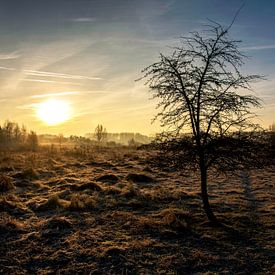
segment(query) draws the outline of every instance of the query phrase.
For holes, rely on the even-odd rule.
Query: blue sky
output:
[[[179,37],[195,30],[202,31],[208,18],[225,25],[230,23],[235,13],[244,1],[236,0],[135,0],[108,0],[16,0],[0,0],[0,101],[1,105],[0,120],[10,119],[26,125],[40,132],[75,134],[84,134],[92,131],[98,123],[104,124],[109,132],[137,132],[152,134],[159,130],[158,123],[151,125],[151,120],[155,113],[155,102],[149,100],[150,95],[147,88],[140,82],[135,82],[143,68],[157,60],[160,52],[169,53],[169,46],[179,45]],[[266,127],[274,122],[275,104],[275,68],[275,0],[247,0],[231,30],[231,37],[242,40],[241,48],[249,57],[243,69],[245,73],[265,74],[268,80],[255,85],[255,93],[264,100],[264,107],[258,112],[260,123]],[[36,105],[42,101],[53,97],[69,101],[73,112],[73,118],[59,126],[47,126],[37,118],[34,110]]]

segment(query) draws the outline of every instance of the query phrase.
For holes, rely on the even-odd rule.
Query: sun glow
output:
[[[54,99],[50,99],[48,100],[43,102],[37,105],[37,116],[44,122],[49,125],[56,125],[64,122],[70,119],[71,115],[71,110],[70,105],[67,101]]]

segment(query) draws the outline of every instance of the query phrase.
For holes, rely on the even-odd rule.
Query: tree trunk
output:
[[[204,161],[201,161],[200,164],[201,182],[201,194],[203,205],[204,210],[207,216],[209,221],[214,224],[218,224],[218,221],[213,212],[209,203],[208,197],[207,186],[207,169],[204,163]]]

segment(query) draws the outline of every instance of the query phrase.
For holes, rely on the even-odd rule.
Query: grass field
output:
[[[172,171],[168,169],[160,170],[150,164],[147,157],[152,153],[141,150],[130,149],[126,148],[97,148],[87,154],[72,152],[2,153],[0,160],[0,186],[10,190],[0,195],[0,274],[189,274],[275,274],[275,268],[272,257],[274,253],[275,177],[275,167],[254,171],[237,171],[226,176],[210,173],[209,188],[210,200],[217,216],[224,224],[220,227],[210,227],[201,206],[198,175],[189,171]]]

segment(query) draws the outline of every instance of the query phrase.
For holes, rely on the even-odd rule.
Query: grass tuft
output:
[[[176,208],[168,208],[163,210],[157,215],[162,218],[163,224],[168,226],[174,229],[179,230],[184,230],[188,228],[189,226],[190,220],[190,216],[189,212]]]
[[[125,186],[122,191],[121,194],[123,196],[127,198],[131,198],[136,197],[141,195],[140,191],[137,187],[132,184],[128,184],[130,185]]]
[[[44,224],[43,228],[47,229],[51,229],[62,230],[71,229],[72,227],[72,223],[68,218],[64,217],[54,217],[50,219]]]
[[[3,174],[0,174],[0,193],[2,193],[3,194],[12,190],[16,188],[14,186],[11,178]]]
[[[34,168],[31,167],[26,169],[21,172],[16,173],[14,176],[16,179],[26,179],[30,180],[37,179],[39,178],[39,174],[38,173]]]
[[[1,217],[0,222],[0,234],[16,233],[19,232],[23,231],[25,224],[13,218],[9,217]]]
[[[45,202],[41,204],[37,207],[36,208],[37,211],[46,211],[50,210],[63,209],[67,207],[69,203],[69,202],[65,200],[61,200],[58,196],[54,195],[55,196],[52,196]]]
[[[70,188],[72,188],[72,190],[79,191],[89,190],[96,191],[102,191],[102,189],[100,185],[94,182],[86,182],[88,183],[84,183],[80,185],[74,185]]]
[[[94,198],[86,194],[75,194],[71,197],[71,201],[69,206],[68,209],[74,211],[79,211],[90,210],[95,208],[96,202]]]

